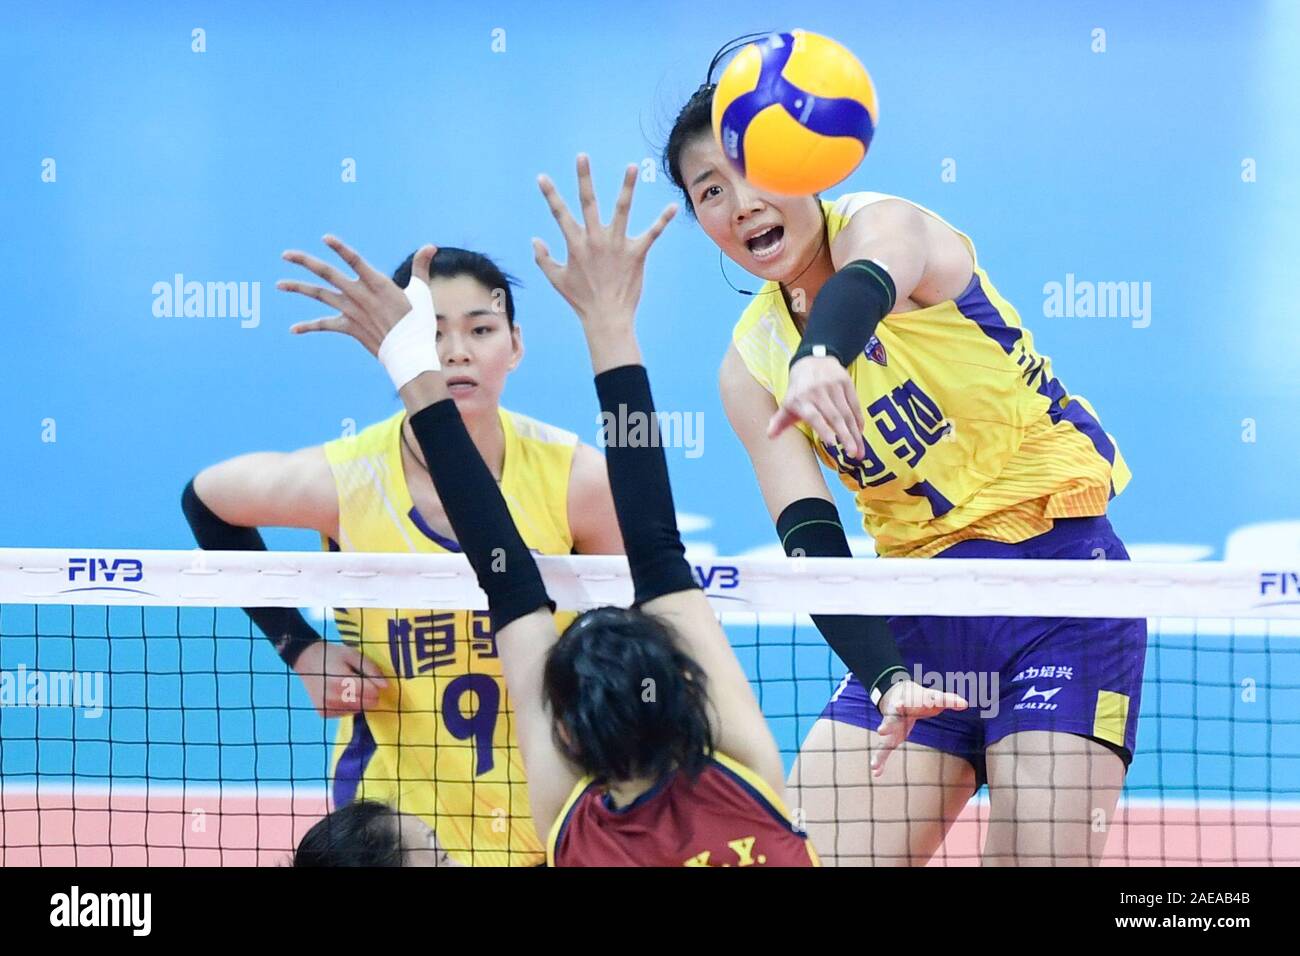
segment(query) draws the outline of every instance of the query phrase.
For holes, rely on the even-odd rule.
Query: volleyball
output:
[[[800,29],[772,35],[743,48],[726,68],[715,90],[712,109],[714,135],[728,160],[750,182],[761,189],[785,195],[809,195],[831,188],[848,177],[865,157],[879,116],[875,89],[867,70],[847,48],[827,37]]]

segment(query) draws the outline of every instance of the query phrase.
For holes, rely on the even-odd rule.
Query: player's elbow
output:
[[[180,505],[182,512],[192,525],[198,512],[206,506],[197,491],[197,486],[199,475],[195,475],[183,487],[180,497]]]
[[[237,502],[248,496],[248,489],[241,486],[237,473],[231,470],[227,461],[201,470],[188,482],[182,492],[181,508],[191,527],[198,534],[199,530],[227,525],[239,527],[253,527],[256,523],[243,520],[244,516],[234,513],[238,511]]]
[[[181,498],[181,509],[193,528],[196,520],[210,520],[221,515],[222,494],[220,465],[214,465],[202,469],[191,478],[182,491]]]
[[[186,487],[192,491],[201,501],[210,506],[220,496],[222,481],[222,463],[205,466],[193,475]]]
[[[221,528],[223,522],[196,490],[197,477],[187,482],[182,491],[180,504],[187,523],[197,542],[201,548],[211,547],[214,541],[213,530]]]

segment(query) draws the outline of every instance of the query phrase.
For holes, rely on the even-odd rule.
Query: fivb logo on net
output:
[[[1262,571],[1259,575],[1256,607],[1291,606],[1300,606],[1300,570],[1295,571]]]
[[[729,590],[738,588],[740,584],[740,569],[733,565],[723,565],[711,564],[707,565],[691,564],[692,572],[701,589],[711,594],[719,590]]]
[[[148,591],[123,585],[142,582],[144,576],[143,561],[134,558],[112,557],[86,557],[76,556],[69,558],[67,568],[67,581],[74,586],[63,589],[60,593],[67,593],[87,591],[113,591],[149,595]]]

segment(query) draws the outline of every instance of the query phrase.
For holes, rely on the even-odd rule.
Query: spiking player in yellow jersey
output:
[[[249,612],[302,679],[319,712],[341,718],[333,762],[333,803],[340,808],[356,800],[381,801],[405,816],[422,818],[452,862],[469,865],[538,865],[545,860],[544,845],[533,828],[525,779],[493,632],[486,613],[415,610],[335,609],[343,644],[323,641],[296,610],[262,608]],[[622,553],[603,457],[573,435],[499,406],[505,380],[524,355],[509,278],[484,254],[442,247],[428,268],[437,303],[437,349],[450,391],[480,454],[493,472],[524,542],[536,554]],[[349,551],[440,553],[459,549],[404,411],[350,436],[290,453],[260,453],[237,457],[202,471],[186,490],[184,508],[202,548],[263,548],[258,526],[303,527],[319,531],[327,547]],[[313,295],[329,308],[338,304],[312,286],[290,282],[280,287]],[[411,257],[393,274],[400,287],[410,283]],[[572,616],[558,615],[560,627]]]
[[[1067,390],[978,261],[973,242],[933,213],[905,200],[877,193],[853,193],[834,199],[777,196],[752,187],[729,165],[711,133],[712,83],[705,83],[680,110],[665,151],[664,166],[703,229],[725,255],[766,282],[738,321],[720,374],[724,406],[745,446],[787,553],[848,557],[850,551],[818,460],[849,489],[881,556],[1127,559],[1127,553],[1105,517],[1108,503],[1130,480],[1124,460],[1087,401]],[[812,837],[829,864],[927,862],[976,788],[988,782],[991,805],[985,863],[1094,864],[1101,856],[1110,819],[1133,752],[1146,638],[1145,621],[1011,618],[813,618],[851,670],[804,743],[790,782]],[[917,674],[985,675],[999,691],[961,711],[909,678]]]

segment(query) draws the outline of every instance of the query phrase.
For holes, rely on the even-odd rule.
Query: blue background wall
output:
[[[530,236],[559,240],[533,178],[549,171],[572,201],[574,153],[591,153],[607,211],[623,163],[655,161],[672,115],[699,82],[714,47],[738,32],[796,25],[837,36],[869,66],[881,94],[881,124],[869,158],[843,188],[894,192],[931,207],[974,238],[984,266],[1022,315],[1068,388],[1089,397],[1130,461],[1136,480],[1113,505],[1114,523],[1142,556],[1297,558],[1300,326],[1291,307],[1300,183],[1297,177],[1300,3],[819,2],[802,5],[794,25],[788,3],[664,1],[644,4],[396,3],[49,4],[0,8],[0,83],[6,91],[0,206],[7,241],[0,262],[0,502],[0,546],[190,547],[177,502],[183,482],[205,464],[247,450],[300,448],[385,416],[398,406],[379,365],[343,337],[291,338],[288,325],[318,313],[274,289],[285,247],[316,248],[329,230],[387,269],[425,240],[486,250],[526,282],[517,301],[528,354],[506,391],[508,405],[595,439],[595,404],[577,324],[531,262]],[[639,326],[661,408],[704,413],[704,454],[669,453],[679,507],[694,515],[692,541],[731,554],[772,543],[772,534],[742,449],[730,433],[716,397],[715,370],[743,301],[719,277],[716,250],[685,217],[671,227],[652,255]],[[260,324],[244,329],[236,318],[155,318],[152,287],[180,273],[190,280],[261,283]],[[1151,321],[1045,317],[1045,283],[1078,280],[1151,283]],[[640,229],[674,194],[663,176],[640,186],[633,224]],[[314,548],[311,534],[279,533],[272,546]],[[6,667],[35,650],[7,642]],[[205,30],[206,52],[191,51],[193,29]],[[346,159],[355,160],[356,183],[341,181]],[[55,160],[55,182],[41,179],[46,158]],[[942,181],[945,160],[955,161],[956,181]]]
[[[319,249],[323,232],[336,232],[387,268],[425,239],[486,250],[526,281],[518,305],[529,355],[507,389],[507,403],[595,440],[595,408],[577,324],[531,261],[530,236],[559,240],[533,179],[548,170],[573,199],[573,155],[589,151],[608,207],[623,163],[653,159],[679,103],[699,83],[714,46],[736,33],[787,22],[789,6],[766,2],[697,4],[671,1],[640,5],[428,4],[304,4],[42,5],[39,13],[5,6],[0,34],[0,75],[8,92],[0,178],[8,239],[0,267],[4,298],[0,498],[19,503],[0,519],[0,545],[185,547],[190,542],[175,503],[179,487],[201,465],[241,451],[312,445],[397,408],[381,369],[349,340],[290,337],[288,324],[316,313],[272,286],[292,271],[277,256],[287,246]],[[1136,478],[1113,512],[1128,539],[1220,545],[1238,525],[1298,517],[1300,326],[1286,307],[1300,194],[1296,165],[1300,67],[1289,53],[1300,29],[1297,4],[1091,4],[858,2],[805,5],[800,25],[840,37],[870,68],[881,94],[881,125],[869,158],[845,186],[898,193],[929,206],[974,237],[984,265],[1018,309],[1070,389],[1090,397],[1131,462]],[[680,507],[714,519],[707,537],[729,554],[772,540],[756,489],[718,405],[714,373],[743,300],[724,284],[709,240],[683,216],[652,253],[641,332],[663,406],[705,413],[705,454],[672,456]],[[230,318],[155,318],[151,287],[178,274],[194,280],[261,282],[261,324],[251,329]],[[1150,327],[1122,318],[1044,318],[1044,284],[1078,280],[1151,282]],[[640,187],[633,225],[643,225],[674,194],[663,176]],[[206,53],[190,52],[194,27],[206,30]],[[357,182],[341,182],[343,159],[356,160]],[[1242,182],[1242,160],[1256,160],[1257,182]],[[57,182],[41,181],[44,158],[56,160]],[[1106,30],[1106,52],[1091,52],[1096,27]],[[1243,419],[1256,420],[1256,442],[1242,441]],[[956,160],[956,182],[940,181],[946,158]],[[44,419],[54,418],[57,442],[42,442]],[[504,30],[505,52],[492,52],[496,28]]]

